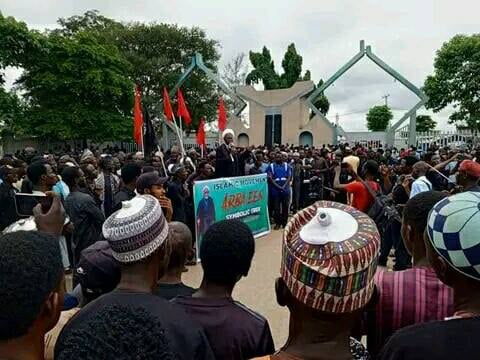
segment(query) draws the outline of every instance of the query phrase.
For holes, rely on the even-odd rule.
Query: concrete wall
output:
[[[239,96],[249,103],[249,112],[250,128],[248,128],[236,119],[230,119],[228,126],[234,130],[237,138],[241,134],[245,134],[249,136],[249,145],[261,145],[265,143],[265,115],[273,113],[282,113],[282,143],[299,144],[299,138],[301,133],[305,131],[311,132],[313,136],[313,145],[318,146],[324,144],[332,144],[334,141],[335,133],[334,129],[326,119],[318,116],[317,115],[311,119],[309,117],[310,111],[305,99],[314,88],[313,81],[299,81],[290,88],[285,89],[258,91],[250,86],[242,86],[236,89]]]

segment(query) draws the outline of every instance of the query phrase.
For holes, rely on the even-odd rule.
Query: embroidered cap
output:
[[[149,195],[141,195],[135,197],[129,201],[122,202],[122,208],[110,216],[105,222],[103,226],[103,235],[108,241],[111,247],[113,256],[115,259],[123,263],[127,263],[138,262],[154,253],[167,239],[168,235],[168,225],[157,199]]]
[[[297,213],[288,223],[284,233],[282,254],[281,275],[294,297],[299,301],[312,308],[329,313],[343,313],[355,311],[365,306],[372,296],[374,289],[374,275],[376,270],[380,243],[380,236],[374,222],[365,214],[352,207],[329,201],[320,201]]]
[[[429,215],[427,230],[429,240],[437,253],[441,256],[455,269],[461,273],[476,280],[480,280],[480,239],[479,235],[480,229],[480,194],[476,192],[464,192],[441,200],[434,206]]]

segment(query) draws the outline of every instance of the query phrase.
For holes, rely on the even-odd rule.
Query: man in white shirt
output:
[[[432,191],[432,185],[430,181],[426,177],[427,171],[428,173],[429,168],[428,164],[422,161],[413,164],[412,175],[415,180],[412,184],[410,194],[410,199],[416,195],[422,192]]]

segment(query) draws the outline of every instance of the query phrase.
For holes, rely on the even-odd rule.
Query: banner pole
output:
[[[173,115],[173,119],[174,125],[177,135],[177,136],[179,140],[179,142],[181,149],[183,155],[185,151],[184,150],[182,137],[180,133],[180,130],[176,122],[176,120],[175,115],[171,114]],[[180,123],[181,121],[181,116],[180,118]]]
[[[162,152],[160,147],[157,143],[157,148],[159,153],[160,151],[160,155],[163,171],[164,169],[164,175],[167,176],[168,176],[167,170],[165,165],[164,160],[163,152]]]

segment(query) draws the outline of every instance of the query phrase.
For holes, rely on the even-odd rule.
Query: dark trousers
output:
[[[301,210],[301,190],[302,182],[301,178],[294,178],[292,192],[293,190],[293,209],[295,212]]]
[[[290,194],[288,192],[280,195],[278,194],[272,197],[274,212],[274,218],[275,224],[285,227],[287,223],[288,219]]]
[[[387,229],[384,236],[382,240],[379,259],[379,265],[386,266],[389,253],[390,253],[391,248],[395,248],[395,261],[394,270],[399,271],[404,270],[411,267],[411,257],[408,253],[405,247],[401,234],[401,223],[397,221],[393,221]]]

